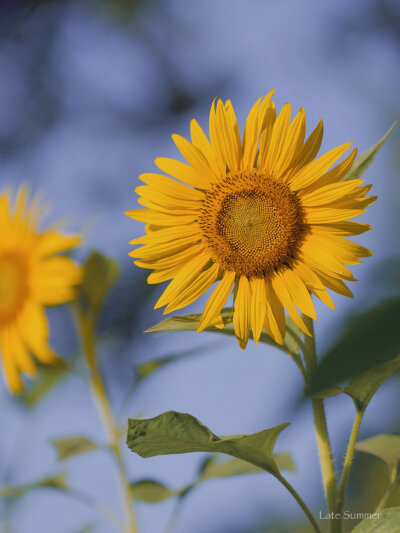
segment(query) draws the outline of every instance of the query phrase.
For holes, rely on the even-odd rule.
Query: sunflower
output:
[[[69,258],[55,255],[78,245],[81,237],[62,235],[55,225],[42,232],[38,230],[38,221],[41,209],[36,196],[28,206],[28,189],[24,186],[20,186],[13,206],[10,191],[3,191],[0,195],[0,355],[6,380],[12,393],[20,393],[23,389],[22,373],[32,377],[37,371],[32,355],[41,363],[57,363],[57,357],[48,345],[49,330],[44,307],[61,304],[74,298],[74,287],[81,279],[81,268]]]
[[[139,202],[145,208],[128,211],[127,215],[146,224],[146,235],[130,242],[142,246],[130,253],[139,267],[153,270],[147,282],[153,284],[171,280],[154,308],[166,306],[164,313],[175,311],[192,303],[218,282],[204,308],[198,327],[198,333],[211,325],[223,327],[221,311],[233,291],[233,325],[240,348],[246,347],[251,330],[257,344],[263,328],[278,343],[282,344],[285,336],[285,310],[304,333],[311,335],[301,314],[317,319],[311,293],[334,309],[328,289],[351,298],[352,294],[344,281],[356,280],[346,265],[360,264],[361,258],[372,255],[370,251],[346,238],[370,230],[370,225],[349,221],[362,213],[376,197],[365,197],[371,187],[359,179],[341,181],[351,167],[357,152],[355,148],[339,163],[333,166],[353,143],[344,144],[316,158],[323,137],[323,125],[321,120],[305,141],[306,119],[303,107],[291,121],[291,105],[287,102],[277,116],[271,92],[254,104],[246,120],[242,140],[231,101],[212,102],[209,120],[209,140],[195,119],[191,121],[191,142],[178,135],[172,135],[173,140],[188,164],[169,158],[158,158],[154,161],[160,170],[171,177],[155,173],[141,174],[140,179],[145,185],[138,186]]]

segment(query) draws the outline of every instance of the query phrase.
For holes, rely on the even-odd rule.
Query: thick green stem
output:
[[[336,493],[336,476],[328,430],[323,398],[312,398],[312,405],[314,417],[314,423],[316,431],[316,436],[319,453],[323,484],[329,512],[333,512],[335,507]],[[308,377],[317,364],[316,349],[314,331],[313,320],[303,314],[304,320],[312,335],[312,336],[305,335],[305,345],[307,352],[306,362]],[[337,521],[333,519],[331,523],[332,531],[334,531],[334,525]]]
[[[308,507],[297,492],[292,486],[284,477],[280,475],[275,476],[290,493],[294,498],[301,508],[307,517],[313,528],[317,533],[321,533],[321,530],[313,515]]]
[[[124,529],[124,533],[137,533],[137,527],[131,494],[129,481],[126,475],[120,447],[120,434],[118,426],[114,420],[112,411],[101,374],[98,368],[95,346],[95,326],[93,321],[90,316],[85,315],[82,309],[78,309],[78,321],[83,350],[89,369],[89,377],[92,394],[104,427],[109,443],[109,447],[115,460],[123,504],[126,522]]]
[[[314,423],[316,431],[316,436],[320,459],[321,470],[325,494],[328,506],[330,512],[334,510],[336,495],[336,477],[328,431],[324,406],[323,399],[312,398],[312,404],[314,416]]]
[[[342,512],[345,500],[346,489],[353,461],[355,448],[357,441],[360,427],[363,416],[363,411],[357,411],[352,430],[346,454],[345,460],[341,477],[337,493],[337,499],[335,508],[336,512],[341,514]]]

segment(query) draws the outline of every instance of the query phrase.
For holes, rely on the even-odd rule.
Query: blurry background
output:
[[[302,382],[291,360],[272,348],[250,346],[242,353],[233,339],[187,333],[158,337],[141,332],[161,319],[161,312],[151,310],[163,287],[146,286],[146,273],[131,265],[128,241],[141,234],[144,226],[125,217],[122,212],[136,207],[135,189],[139,173],[155,171],[154,159],[159,156],[179,157],[170,138],[171,133],[189,134],[189,121],[194,116],[206,128],[210,103],[215,96],[232,99],[241,126],[253,102],[272,88],[277,89],[275,100],[279,108],[287,101],[306,109],[309,132],[322,117],[326,126],[322,151],[352,139],[361,152],[373,145],[399,116],[400,5],[396,0],[278,1],[101,0],[96,1],[2,0],[0,10],[0,184],[28,182],[32,189],[42,188],[56,216],[69,216],[69,228],[84,232],[83,258],[90,247],[117,258],[123,275],[104,312],[102,329],[113,332],[101,346],[102,364],[114,406],[122,420],[139,415],[149,418],[169,409],[192,413],[218,434],[250,433],[287,421],[293,422],[278,440],[277,451],[291,451],[298,471],[287,477],[316,512],[324,505],[310,408],[302,399]],[[63,380],[31,408],[24,399],[11,398],[3,383],[0,388],[0,485],[21,485],[68,469],[68,484],[121,511],[111,458],[99,450],[58,464],[50,439],[81,434],[103,443],[103,433],[84,381],[80,378],[78,373]],[[376,254],[352,271],[360,281],[351,285],[355,300],[335,296],[336,313],[317,304],[317,342],[323,352],[342,327],[346,318],[399,290],[398,262],[399,238],[399,136],[396,130],[365,175],[379,199],[362,218],[375,228],[357,240]],[[205,482],[184,500],[172,533],[292,532],[303,519],[294,501],[274,479],[262,474]],[[108,533],[113,529],[88,506],[58,492],[44,489],[28,493],[12,507],[0,501],[1,533],[77,533],[92,525],[94,533]],[[203,457],[199,454],[162,457],[144,460],[126,450],[130,479],[155,478],[176,489],[192,481]],[[400,430],[400,384],[395,377],[377,394],[364,419],[360,437]],[[378,497],[366,486],[369,474],[386,484],[385,473],[378,462],[357,455],[353,478],[362,489],[352,492],[351,510],[366,512]],[[351,399],[339,397],[329,401],[328,415],[337,461],[341,463],[354,412]],[[51,313],[53,346],[68,359],[78,348],[69,311],[55,308]],[[142,533],[163,533],[175,502],[169,500],[157,505],[136,503]],[[134,382],[134,366],[147,359],[183,353],[194,348],[199,350],[151,375],[128,396]],[[200,312],[202,301],[190,308]]]

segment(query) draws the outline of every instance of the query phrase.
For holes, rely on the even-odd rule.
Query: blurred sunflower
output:
[[[49,330],[44,307],[61,304],[73,299],[75,295],[73,286],[80,282],[81,276],[81,267],[75,264],[70,258],[54,255],[75,247],[80,243],[80,237],[63,235],[55,226],[42,232],[38,231],[38,221],[41,209],[37,199],[33,199],[30,205],[27,204],[28,190],[23,185],[18,192],[13,207],[11,203],[11,194],[4,190],[0,195],[0,355],[6,380],[12,393],[20,393],[23,389],[22,372],[32,377],[37,370],[31,354],[41,363],[55,363],[57,358],[48,345]]]
[[[303,107],[290,121],[291,105],[287,102],[277,116],[271,93],[256,101],[247,118],[242,141],[232,103],[219,100],[211,106],[209,122],[209,140],[195,119],[191,121],[191,143],[179,135],[172,135],[173,139],[188,164],[169,158],[159,158],[154,161],[160,170],[182,182],[160,174],[146,173],[139,177],[145,185],[137,187],[139,202],[146,209],[135,209],[125,213],[136,220],[146,223],[146,235],[130,242],[145,245],[131,252],[137,266],[154,270],[147,279],[150,284],[172,280],[154,307],[166,306],[165,313],[179,309],[192,303],[218,281],[205,306],[198,328],[198,333],[211,325],[223,327],[220,313],[232,291],[234,296],[233,324],[240,347],[245,349],[251,329],[256,344],[263,329],[278,343],[282,343],[285,336],[285,309],[295,322],[306,334],[310,333],[299,311],[316,320],[311,292],[334,310],[327,288],[347,296],[353,296],[344,281],[355,281],[346,265],[361,263],[360,258],[372,255],[369,250],[346,239],[370,229],[369,225],[348,221],[362,213],[377,198],[365,196],[371,188],[360,179],[341,181],[353,163],[357,150],[353,150],[342,162],[331,168],[353,143],[344,144],[315,159],[322,141],[323,125],[321,120],[309,137],[305,141],[306,119]]]

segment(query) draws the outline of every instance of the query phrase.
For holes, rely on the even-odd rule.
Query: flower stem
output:
[[[126,523],[124,527],[124,533],[137,533],[137,526],[133,506],[129,482],[124,467],[120,445],[120,432],[117,423],[115,422],[102,377],[98,367],[95,346],[95,329],[94,320],[88,315],[86,315],[82,309],[78,307],[77,310],[79,328],[82,345],[83,350],[89,370],[89,379],[93,398],[101,419],[106,434],[109,442],[109,448],[114,457],[115,461],[124,509]]]
[[[337,499],[335,509],[337,513],[341,513],[344,505],[346,489],[354,456],[355,447],[357,442],[360,427],[364,412],[362,411],[357,411],[352,430],[346,454],[345,460],[341,477],[337,493]]]
[[[275,476],[290,493],[294,498],[301,508],[307,517],[311,524],[315,532],[321,533],[321,530],[313,515],[308,507],[297,492],[293,487],[284,477],[279,474]]]
[[[319,453],[323,484],[329,512],[333,512],[335,507],[336,493],[336,476],[326,418],[324,402],[323,398],[312,398],[312,405],[314,417],[314,423],[316,431],[316,436]],[[312,337],[305,335],[305,345],[307,352],[307,356],[306,361],[308,374],[309,376],[317,363],[315,338],[313,320],[303,314],[304,320],[312,335]],[[337,520],[333,519],[331,525],[332,531],[334,531],[334,525]]]

